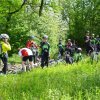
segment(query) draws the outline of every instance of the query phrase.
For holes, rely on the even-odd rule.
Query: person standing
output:
[[[8,53],[7,52],[11,50],[11,47],[8,41],[9,40],[9,36],[6,34],[1,34],[0,37],[1,41],[0,42],[0,58],[2,61],[4,65],[3,69],[2,69],[1,73],[6,74],[7,72],[8,66],[7,62],[8,64]]]
[[[100,52],[100,38],[98,34],[96,37],[96,42],[97,52]]]
[[[64,49],[62,44],[62,40],[60,39],[59,38],[59,42],[57,46],[58,46],[59,54],[59,58],[62,58],[64,53]]]
[[[72,48],[72,44],[73,46],[71,39],[68,39],[68,41],[66,41],[65,47],[65,51],[66,51],[72,56],[73,55]]]
[[[48,42],[48,37],[49,36],[45,35],[44,34],[42,42],[40,43],[41,53],[41,67],[44,68],[42,67],[47,66],[48,68],[49,56],[50,46]]]
[[[86,53],[88,56],[91,49],[92,49],[90,45],[91,35],[90,37],[90,33],[91,32],[87,31],[85,37],[84,35],[84,40],[86,52]]]
[[[90,41],[91,49],[92,47],[93,51],[95,51],[96,53],[97,49],[96,44],[96,39],[94,34],[92,34]]]
[[[26,44],[26,48],[28,48],[32,50],[33,54],[33,59],[35,65],[36,63],[36,62],[38,55],[38,46],[34,40],[35,37],[33,36],[29,36],[29,39]]]

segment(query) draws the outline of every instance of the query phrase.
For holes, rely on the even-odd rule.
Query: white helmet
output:
[[[0,39],[9,39],[9,36],[6,34],[1,34],[0,37]]]
[[[79,51],[82,51],[82,48],[78,48]]]
[[[46,35],[44,35],[43,38],[48,39],[48,36]]]

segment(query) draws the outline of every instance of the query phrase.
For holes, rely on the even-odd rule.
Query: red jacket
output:
[[[26,44],[27,49],[28,48],[31,48],[32,46],[36,48],[38,48],[38,47],[34,41],[28,40]]]

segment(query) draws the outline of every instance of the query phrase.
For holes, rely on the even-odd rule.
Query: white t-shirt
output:
[[[20,56],[24,56],[22,57],[26,56],[29,56],[33,55],[32,51],[30,49],[26,48],[21,48],[23,49],[20,49],[18,53],[19,55]]]

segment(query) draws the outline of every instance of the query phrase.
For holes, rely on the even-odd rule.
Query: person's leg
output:
[[[33,63],[34,62],[30,61],[30,65],[29,69],[32,69],[33,67]]]
[[[100,52],[100,43],[98,46],[98,52]]]
[[[86,52],[87,56],[89,53],[89,48],[88,44],[85,44]]]
[[[44,65],[45,57],[43,53],[41,57],[41,66],[43,69]]]
[[[45,56],[45,64],[48,68],[49,57],[48,52]]]
[[[63,56],[63,50],[60,51],[61,56],[61,60]]]
[[[36,57],[35,55],[36,64],[39,60],[38,58],[39,54],[38,56],[38,51],[36,51]]]
[[[22,61],[22,69],[25,73],[26,71],[26,66],[24,61]]]
[[[30,64],[29,69],[32,69],[33,67],[33,65],[32,56],[29,56],[29,62]]]
[[[22,60],[22,69],[25,73],[26,71],[26,64],[25,66],[27,59],[28,61],[28,57],[23,57]]]
[[[33,58],[33,62],[35,65],[36,61],[36,58],[34,54]]]
[[[8,65],[7,64],[8,60],[7,57],[3,56],[2,58],[1,56],[2,63],[3,61],[4,66],[2,70],[2,71],[5,75],[8,68]]]
[[[69,56],[66,56],[66,63],[69,63],[69,58],[68,60]]]

